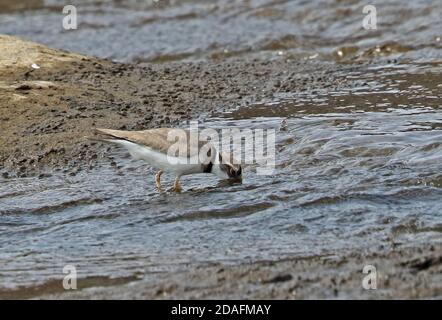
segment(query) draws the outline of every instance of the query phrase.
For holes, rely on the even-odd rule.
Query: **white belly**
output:
[[[165,154],[152,149],[148,147],[139,145],[125,140],[114,140],[112,141],[126,148],[129,152],[133,158],[144,161],[148,163],[155,168],[162,170],[166,172],[170,172],[174,173],[178,176],[183,175],[198,173],[202,173],[202,168],[197,158],[188,158],[172,157]]]

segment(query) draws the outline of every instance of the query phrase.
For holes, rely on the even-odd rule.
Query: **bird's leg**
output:
[[[181,188],[180,181],[179,183],[180,176],[177,176],[174,183],[173,187],[171,191],[176,192],[181,192],[182,189]]]
[[[160,170],[156,173],[155,178],[156,186],[159,192],[160,190],[161,192],[161,183],[160,179],[163,172],[164,171]]]

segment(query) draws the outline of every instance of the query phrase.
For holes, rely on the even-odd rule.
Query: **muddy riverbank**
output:
[[[237,265],[228,265],[216,263],[194,266],[182,266],[173,272],[158,272],[150,275],[121,278],[85,278],[78,281],[78,290],[65,291],[61,287],[59,281],[54,281],[30,290],[0,291],[0,298],[61,299],[423,299],[430,298],[439,300],[442,296],[442,252],[440,246],[398,248],[393,241],[390,246],[364,252],[355,252],[343,255],[290,258],[277,261],[259,261]],[[361,272],[366,264],[376,267],[376,289],[363,289],[362,280],[369,274]]]

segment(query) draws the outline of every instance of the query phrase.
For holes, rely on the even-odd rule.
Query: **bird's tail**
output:
[[[122,140],[126,140],[111,134],[113,133],[110,132],[113,130],[101,129],[94,129],[94,135],[92,136],[86,136],[85,139],[92,141],[106,142],[113,143],[118,143]]]

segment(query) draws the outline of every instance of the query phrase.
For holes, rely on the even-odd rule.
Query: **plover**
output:
[[[170,172],[176,176],[172,191],[181,192],[180,178],[185,175],[201,173],[212,173],[222,179],[229,179],[242,180],[242,170],[241,165],[236,163],[230,153],[219,152],[213,145],[208,142],[203,142],[192,140],[189,130],[168,128],[158,128],[141,131],[129,131],[105,129],[95,129],[96,136],[89,139],[113,143],[125,147],[129,152],[133,158],[145,161],[158,170],[155,176],[156,187],[160,192],[161,188],[161,183],[160,179],[163,172]],[[170,136],[181,136],[186,139],[170,141]],[[179,152],[171,153],[171,148]],[[185,141],[184,146],[182,141]]]

